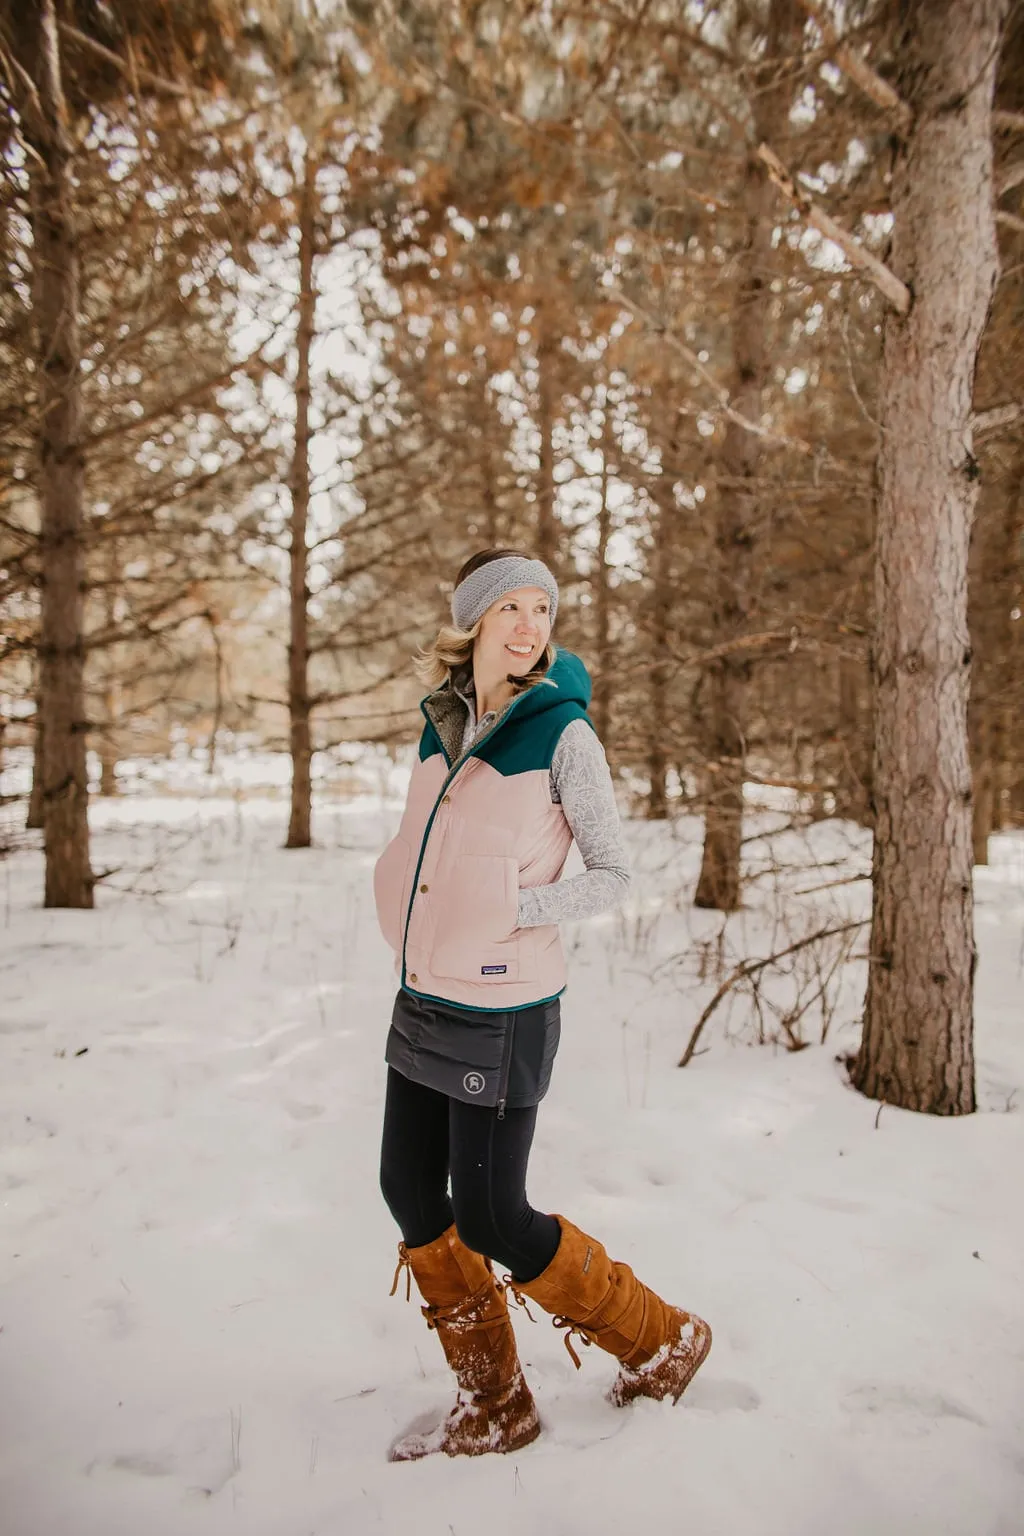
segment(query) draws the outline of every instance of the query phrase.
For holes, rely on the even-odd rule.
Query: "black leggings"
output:
[[[549,1265],[558,1247],[561,1233],[556,1218],[531,1208],[526,1196],[525,1179],[538,1108],[507,1109],[501,1120],[496,1109],[464,1103],[411,1081],[389,1067],[385,1108],[381,1165],[381,1190],[409,1248],[431,1243],[454,1223],[466,1246],[495,1260],[521,1282],[535,1278]]]

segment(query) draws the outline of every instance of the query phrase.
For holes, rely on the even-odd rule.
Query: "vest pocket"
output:
[[[533,947],[527,930],[518,930],[519,860],[510,856],[485,854],[462,854],[457,858],[445,883],[445,905],[438,914],[431,968],[439,976],[496,986],[533,979]]]
[[[375,903],[378,921],[383,937],[397,954],[402,950],[403,928],[409,902],[412,865],[412,850],[401,837],[396,836],[387,846],[375,865],[373,879]]]

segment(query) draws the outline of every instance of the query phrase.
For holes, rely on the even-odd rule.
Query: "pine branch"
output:
[[[1020,161],[1006,168],[998,180],[996,190],[997,196],[1001,196],[1024,182],[1024,161]]]
[[[771,443],[797,450],[804,455],[813,456],[816,451],[812,445],[802,439],[774,432],[742,414],[732,406],[729,391],[722,386],[693,350],[681,338],[654,315],[614,285],[608,285],[603,290],[665,341],[667,345],[687,361],[715,396],[721,409],[727,418],[745,430]]]
[[[800,5],[814,21],[821,33],[825,46],[837,64],[852,82],[879,107],[893,116],[901,129],[906,132],[914,118],[911,110],[894,89],[846,42],[842,40],[831,21],[824,13],[820,0],[799,0]]]
[[[970,424],[972,432],[975,436],[985,434],[1003,427],[1013,425],[1024,417],[1024,401],[1006,403],[977,412],[972,415]]]
[[[140,82],[179,98],[192,100],[197,93],[174,82],[169,81],[122,59],[117,53],[107,48],[68,23],[59,22],[59,30],[66,38],[119,70],[135,87]]]
[[[818,207],[807,192],[800,187],[775,153],[765,144],[761,144],[757,153],[768,169],[771,179],[802,213],[810,224],[839,247],[851,265],[864,273],[874,284],[900,315],[907,315],[911,306],[911,294],[909,289],[880,259],[876,257],[855,237],[826,212]]]

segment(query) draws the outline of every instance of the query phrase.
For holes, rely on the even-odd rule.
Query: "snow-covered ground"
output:
[[[751,905],[728,925],[689,906],[699,849],[697,823],[629,827],[637,871],[628,911],[569,934],[572,974],[553,1089],[540,1114],[530,1197],[594,1232],[661,1292],[711,1320],[716,1346],[679,1407],[641,1403],[621,1412],[603,1401],[614,1362],[591,1349],[577,1374],[554,1328],[515,1314],[522,1354],[545,1426],[542,1439],[518,1455],[390,1466],[385,1448],[401,1428],[454,1391],[437,1343],[402,1292],[389,1299],[397,1236],[377,1189],[378,1134],[392,978],[369,896],[371,863],[397,818],[401,773],[380,762],[378,792],[321,797],[315,851],[282,851],[287,806],[277,797],[138,794],[93,806],[94,866],[108,875],[92,914],[40,910],[41,855],[27,848],[0,862],[0,1525],[3,1536],[317,1536],[686,1533],[698,1536],[1020,1536],[1024,1522],[1024,839],[997,839],[991,868],[977,873],[979,1115],[953,1123],[879,1108],[850,1090],[836,1056],[855,1045],[864,936],[829,994],[834,1012],[822,1046],[820,1009],[795,1025],[813,1044],[799,1053],[752,1044],[814,979],[805,972],[765,981],[760,1024],[747,993],[713,1017],[687,1070],[674,1066],[725,968],[867,909],[865,838],[833,823],[750,843]],[[764,807],[751,826],[766,832],[784,816]]]

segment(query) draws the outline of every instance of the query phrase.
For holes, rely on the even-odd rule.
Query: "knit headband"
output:
[[[553,576],[543,561],[517,556],[497,558],[475,569],[456,587],[452,597],[452,615],[456,628],[469,631],[496,601],[508,593],[522,588],[535,587],[543,589],[550,599],[550,617],[553,625],[558,605],[558,586]]]

